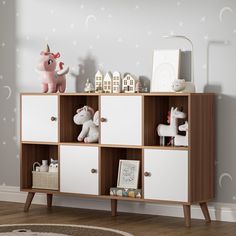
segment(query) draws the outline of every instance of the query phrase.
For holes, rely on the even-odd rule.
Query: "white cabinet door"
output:
[[[144,199],[153,199],[174,201],[188,202],[188,151],[180,150],[164,150],[144,149],[144,174],[149,175],[144,177]]]
[[[101,122],[101,143],[104,144],[130,145],[142,145],[142,115],[141,117],[142,111],[142,101],[141,96],[101,96],[101,118],[105,118],[105,122]]]
[[[98,164],[98,147],[91,147],[71,146],[61,145],[60,148],[60,191],[62,192],[98,195],[99,191],[98,192],[99,180],[98,175],[99,171]]]
[[[57,95],[22,95],[22,105],[21,109],[22,121],[22,141],[54,142],[58,142],[58,99]]]

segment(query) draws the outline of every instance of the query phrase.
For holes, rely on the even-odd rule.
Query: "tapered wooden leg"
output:
[[[191,225],[191,205],[183,205],[184,216],[185,218],[185,223],[186,227],[190,227]]]
[[[28,192],[27,198],[26,201],[24,208],[24,211],[27,212],[29,210],[30,206],[35,194],[35,192]]]
[[[117,214],[117,200],[115,199],[111,199],[111,210],[112,216],[116,216]]]
[[[53,194],[47,194],[47,207],[50,208],[52,207],[52,204]]]
[[[206,223],[210,223],[211,221],[210,215],[209,214],[208,207],[206,202],[202,202],[204,203],[199,203],[200,206],[202,211],[205,218]]]

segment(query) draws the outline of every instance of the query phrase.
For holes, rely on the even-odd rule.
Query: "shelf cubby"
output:
[[[187,95],[179,96],[181,95],[177,96],[144,96],[144,145],[147,146],[160,146],[160,139],[157,133],[157,128],[158,124],[167,124],[167,119],[168,111],[170,111],[172,106],[173,107],[178,107],[178,109],[186,113],[187,117],[184,119],[180,119],[178,120],[179,124],[180,125],[184,123],[184,121],[188,120],[188,97]],[[180,130],[178,132],[181,134]]]
[[[77,109],[81,108],[86,105],[92,107],[96,112],[98,109],[99,100],[97,94],[89,95],[83,94],[85,95],[62,95],[60,98],[60,142],[78,142],[77,138],[82,129],[82,125],[77,125],[73,122],[73,118],[76,113]]]
[[[32,187],[32,177],[33,163],[36,162],[42,163],[42,160],[48,160],[48,163],[50,163],[50,158],[52,158],[56,160],[58,160],[58,146],[56,145],[49,145],[29,144],[22,144],[21,174],[21,189],[31,189]]]
[[[120,160],[139,160],[140,162],[140,167],[138,184],[138,188],[142,189],[142,149],[128,148],[118,148],[102,147],[101,150],[101,195],[110,195],[110,188],[112,187],[116,187],[117,185],[118,169]]]

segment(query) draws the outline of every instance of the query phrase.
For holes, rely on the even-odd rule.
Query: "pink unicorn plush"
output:
[[[37,67],[38,70],[42,71],[40,79],[41,79],[42,88],[42,92],[46,93],[48,92],[52,93],[56,93],[58,91],[63,93],[65,91],[66,87],[66,79],[65,75],[69,72],[69,67],[63,68],[64,63],[62,62],[59,63],[59,70],[55,70],[57,65],[56,59],[60,57],[60,53],[59,52],[55,54],[50,52],[50,49],[48,45],[47,45],[45,53],[43,50],[40,54],[41,56],[39,63]]]

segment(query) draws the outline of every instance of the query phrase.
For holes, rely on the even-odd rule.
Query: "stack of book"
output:
[[[110,195],[115,196],[128,197],[137,198],[141,198],[141,189],[137,189],[123,188],[111,187],[110,190]]]

